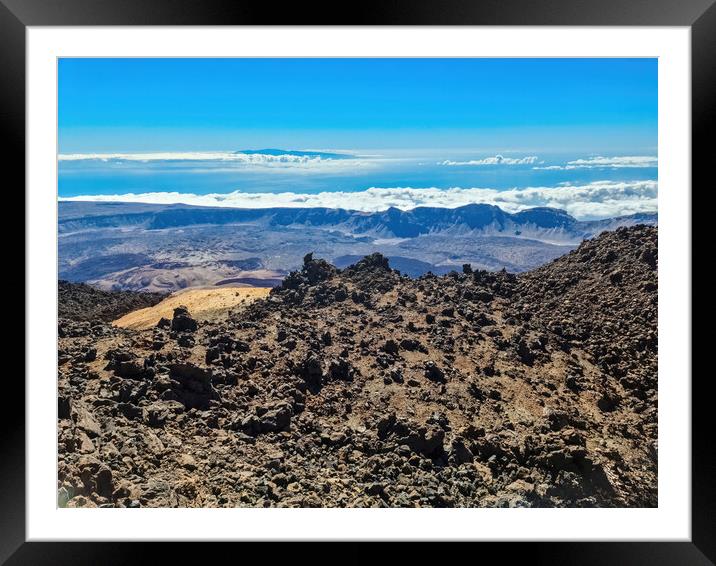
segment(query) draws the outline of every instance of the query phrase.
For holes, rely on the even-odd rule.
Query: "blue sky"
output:
[[[59,64],[59,131],[60,153],[90,152],[230,150],[249,147],[314,148],[471,148],[500,151],[573,151],[639,154],[656,151],[657,125],[657,59],[149,59],[96,59],[60,59]]]
[[[583,219],[656,211],[658,175],[657,120],[657,59],[299,59],[61,59],[59,63],[59,145],[58,192],[60,198],[146,202],[178,202],[216,206],[326,206],[366,210],[427,205],[457,206],[470,202],[494,203],[513,212],[534,206],[560,207]],[[312,155],[290,154],[284,150],[312,150]],[[340,159],[317,151],[346,153]],[[283,153],[254,151],[278,147]]]

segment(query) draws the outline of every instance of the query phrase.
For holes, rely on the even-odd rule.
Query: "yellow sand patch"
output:
[[[256,299],[265,297],[270,292],[270,288],[251,287],[222,287],[213,288],[187,289],[173,293],[155,306],[136,310],[116,320],[112,324],[117,327],[138,330],[148,329],[154,327],[162,317],[171,319],[175,308],[181,305],[186,306],[193,317],[199,320],[208,320],[218,317],[233,308],[247,305]]]

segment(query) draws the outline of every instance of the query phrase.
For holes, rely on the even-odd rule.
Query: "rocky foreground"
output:
[[[410,279],[390,269],[384,257],[375,254],[342,271],[308,254],[301,271],[293,273],[265,299],[229,313],[225,321],[199,323],[181,307],[154,329],[136,332],[111,327],[99,319],[85,323],[61,309],[59,352],[59,505],[68,507],[247,506],[434,507],[657,506],[657,228],[638,226],[605,233],[548,265],[523,275],[471,271]]]

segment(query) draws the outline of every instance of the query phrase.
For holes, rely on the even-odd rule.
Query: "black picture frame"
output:
[[[6,147],[3,153],[5,186],[19,187],[25,184],[25,31],[27,26],[152,25],[454,25],[687,26],[691,28],[692,72],[692,185],[708,187],[706,175],[712,158],[706,136],[714,132],[716,89],[716,5],[713,0],[453,0],[434,2],[423,0],[398,0],[324,6],[298,3],[279,5],[241,1],[193,0],[0,0],[0,122]],[[484,543],[477,549],[461,549],[469,559],[484,560],[493,555],[509,562],[591,564],[713,564],[716,560],[716,501],[713,423],[709,385],[709,372],[692,378],[692,534],[690,542]],[[24,382],[8,371],[3,380],[3,408],[0,412],[0,564],[121,564],[160,560],[165,563],[207,562],[213,552],[227,560],[226,546],[199,544],[25,542],[25,457]],[[271,549],[251,547],[273,562],[306,557],[313,561],[365,563],[388,555],[374,543],[350,543],[350,547],[308,549],[291,544],[273,544]],[[401,563],[410,560],[450,560],[449,550],[441,545],[413,545],[411,549],[401,549]],[[245,549],[236,559],[246,559]],[[692,376],[683,375],[685,385]],[[11,413],[9,399],[17,411]]]

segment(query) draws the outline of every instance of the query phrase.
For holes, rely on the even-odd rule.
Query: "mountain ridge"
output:
[[[637,224],[657,224],[657,214],[641,214],[595,221],[580,221],[560,209],[538,207],[511,214],[494,205],[474,204],[456,208],[420,207],[405,211],[394,207],[380,212],[363,212],[340,209],[303,208],[238,209],[181,205],[159,205],[124,203],[60,202],[58,228],[60,278],[88,282],[102,289],[172,291],[194,286],[219,285],[226,281],[276,280],[297,267],[296,260],[311,252],[341,264],[347,258],[380,252],[414,277],[428,272],[445,273],[468,262],[473,268],[521,272],[536,267],[564,254],[584,240],[604,231]]]
[[[578,220],[561,209],[549,207],[535,207],[515,213],[510,213],[495,205],[476,203],[453,208],[433,207],[418,207],[406,210],[393,207],[377,212],[366,212],[340,208],[314,207],[231,208],[184,205],[156,205],[156,209],[123,212],[110,214],[63,218],[63,208],[69,208],[67,202],[60,202],[59,232],[100,227],[140,226],[148,230],[157,230],[207,224],[222,225],[260,222],[269,226],[286,226],[305,225],[315,227],[343,227],[360,234],[375,234],[400,238],[411,237],[453,229],[460,226],[492,235],[512,231],[512,235],[521,235],[521,228],[531,229],[534,236],[539,239],[534,229],[561,231],[565,242],[574,243],[596,234],[601,226],[617,223],[628,225],[636,223],[657,224],[657,213],[641,213],[597,220]]]

